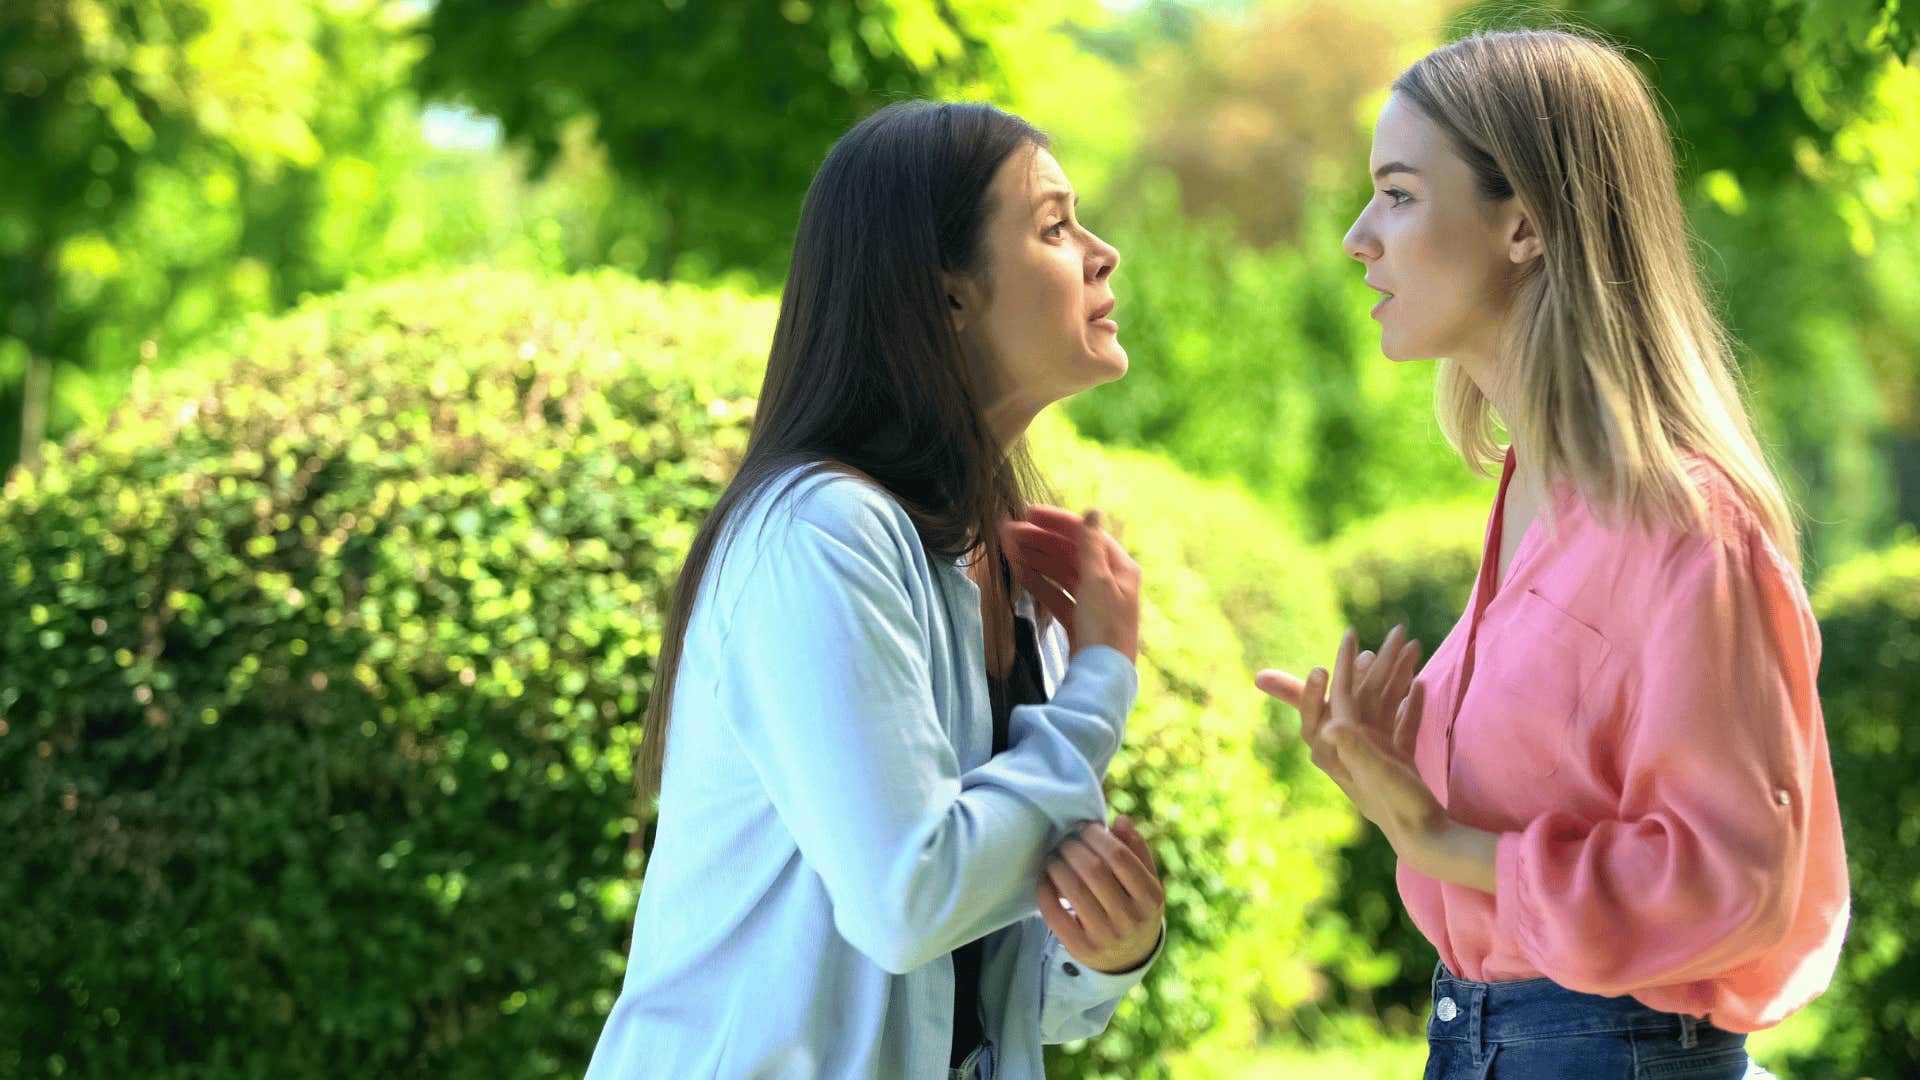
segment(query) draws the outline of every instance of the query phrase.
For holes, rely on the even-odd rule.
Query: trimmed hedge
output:
[[[225,356],[142,386],[101,433],[78,436],[0,508],[0,826],[9,837],[0,956],[23,977],[0,984],[0,1073],[222,1077],[568,1075],[580,1072],[619,985],[639,871],[630,765],[671,575],[741,452],[773,311],[771,303],[602,275],[553,281],[479,271],[360,289],[248,329]],[[1065,494],[1112,509],[1148,572],[1142,702],[1111,780],[1112,804],[1141,818],[1170,881],[1170,954],[1102,1037],[1056,1055],[1060,1075],[1155,1075],[1164,1056],[1213,1029],[1250,1030],[1252,1001],[1304,996],[1303,916],[1327,885],[1316,854],[1345,820],[1293,777],[1276,785],[1252,747],[1265,719],[1233,617],[1307,628],[1334,609],[1305,548],[1274,525],[1235,576],[1198,569],[1212,513],[1258,521],[1250,503],[1139,455],[1112,458],[1056,428],[1043,458]],[[1268,631],[1275,662],[1296,663],[1282,635]]]
[[[0,828],[9,838],[0,951],[17,977],[0,984],[0,1073],[117,1076],[557,1075],[578,1072],[614,996],[635,891],[630,761],[670,575],[745,442],[752,358],[770,328],[771,306],[688,290],[641,288],[607,276],[554,283],[470,273],[347,294],[250,329],[233,353],[136,392],[103,433],[80,435],[0,506],[0,778]]]

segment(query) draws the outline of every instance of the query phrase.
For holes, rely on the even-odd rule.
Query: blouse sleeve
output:
[[[1600,822],[1549,812],[1498,840],[1496,920],[1539,971],[1570,989],[1610,996],[1724,974],[1783,942],[1791,928],[1808,867],[1811,814],[1837,815],[1831,801],[1810,799],[1824,755],[1824,730],[1814,684],[1819,652],[1818,632],[1801,591],[1760,537],[1694,540],[1665,554],[1660,593],[1626,691],[1629,699],[1619,754],[1622,794],[1617,816]]]

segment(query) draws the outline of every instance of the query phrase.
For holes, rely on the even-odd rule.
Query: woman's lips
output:
[[[1112,332],[1117,332],[1118,328],[1117,322],[1109,317],[1116,305],[1116,301],[1110,300],[1095,308],[1089,319],[1089,323],[1096,328]]]

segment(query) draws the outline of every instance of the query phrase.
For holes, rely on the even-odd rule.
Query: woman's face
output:
[[[1120,254],[1077,220],[1073,188],[1051,153],[1031,146],[1010,156],[998,169],[989,186],[989,214],[984,226],[985,265],[981,274],[948,276],[948,292],[958,307],[950,311],[967,351],[989,424],[1010,443],[1045,406],[1090,387],[1120,378],[1127,371],[1128,357],[1118,338],[1118,325],[1110,316],[1115,303],[1109,283]]]
[[[1345,251],[1366,266],[1366,283],[1383,295],[1371,314],[1382,324],[1382,353],[1396,361],[1452,357],[1475,371],[1492,362],[1516,281],[1515,266],[1539,252],[1516,198],[1492,201],[1480,197],[1470,167],[1452,148],[1443,131],[1414,105],[1394,94],[1376,123],[1369,167],[1376,191],[1344,238]]]

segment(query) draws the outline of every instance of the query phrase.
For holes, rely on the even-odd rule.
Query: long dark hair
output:
[[[939,273],[988,274],[984,228],[992,210],[988,187],[1001,164],[1024,147],[1047,147],[1047,137],[1023,120],[984,104],[906,102],[888,106],[856,125],[834,146],[814,178],[805,199],[749,445],[740,469],[698,532],[681,573],[655,668],[636,769],[643,816],[658,793],[679,660],[700,585],[731,516],[772,479],[798,464],[859,474],[885,488],[909,514],[928,556],[952,561],[972,555],[990,569],[1001,565],[997,523],[1023,513],[1037,481],[1023,447],[1001,447],[983,420]],[[1011,620],[986,619],[989,658],[1010,654]],[[987,610],[1011,603],[999,572],[978,574]]]

